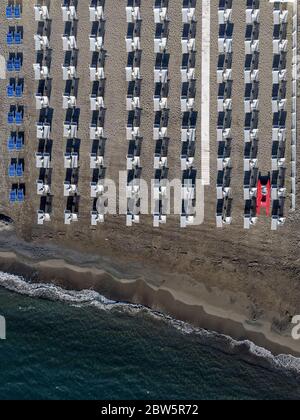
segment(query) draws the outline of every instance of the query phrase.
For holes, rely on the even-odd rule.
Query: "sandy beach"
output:
[[[300,313],[299,210],[291,212],[288,193],[286,207],[287,222],[279,232],[270,232],[270,218],[262,216],[255,227],[249,231],[243,230],[244,201],[243,196],[244,105],[243,100],[244,81],[242,76],[244,65],[245,8],[243,2],[236,2],[233,15],[234,29],[233,44],[234,48],[233,125],[234,141],[232,153],[233,169],[233,224],[216,230],[216,200],[217,144],[216,138],[217,104],[216,72],[218,57],[217,35],[218,31],[217,0],[212,0],[211,91],[211,185],[205,189],[205,223],[186,230],[179,228],[179,216],[168,216],[166,225],[154,230],[152,215],[141,216],[141,223],[130,229],[126,227],[125,215],[108,215],[103,225],[91,228],[90,215],[93,201],[90,196],[91,171],[89,165],[91,146],[89,131],[91,116],[89,100],[89,66],[91,55],[88,46],[88,38],[91,28],[86,1],[79,1],[78,39],[79,55],[78,65],[80,121],[78,135],[80,142],[80,166],[79,189],[80,195],[79,222],[71,226],[64,225],[64,212],[67,200],[63,195],[63,184],[65,177],[63,158],[66,148],[66,140],[62,136],[65,113],[62,109],[62,95],[64,88],[61,66],[64,60],[61,36],[64,30],[59,0],[53,0],[50,11],[52,20],[50,41],[52,58],[51,70],[52,88],[50,103],[53,110],[52,141],[52,181],[51,190],[53,197],[51,222],[39,227],[36,222],[40,199],[36,192],[36,184],[39,174],[35,161],[37,146],[35,121],[39,118],[35,106],[36,83],[33,79],[32,65],[35,61],[33,37],[38,26],[33,17],[33,1],[24,2],[23,20],[24,38],[23,42],[25,85],[24,95],[26,148],[24,153],[26,185],[26,199],[23,205],[10,204],[8,199],[12,181],[6,176],[10,160],[6,140],[10,132],[6,122],[9,100],[3,97],[1,111],[0,213],[11,217],[14,226],[3,225],[0,234],[0,270],[23,276],[32,281],[56,283],[66,288],[79,290],[93,288],[108,298],[142,304],[181,320],[228,335],[239,340],[249,339],[259,345],[271,350],[274,354],[287,353],[300,356],[300,342],[291,340],[291,318]],[[107,108],[106,129],[108,140],[105,156],[108,177],[118,182],[119,171],[126,169],[126,155],[128,148],[125,126],[127,118],[125,68],[127,59],[124,40],[127,28],[125,16],[124,2],[107,0],[105,47],[107,51],[105,104]],[[142,0],[142,105],[141,131],[144,137],[141,156],[143,178],[149,182],[154,177],[153,156],[155,148],[153,140],[153,66],[155,58],[153,51],[153,3],[149,0]],[[170,111],[169,133],[170,143],[168,158],[170,179],[180,176],[181,130],[180,97],[181,88],[180,67],[182,56],[180,41],[182,26],[180,12],[182,0],[170,1],[169,13],[171,18],[168,48],[170,55],[170,94],[168,100]],[[265,23],[261,32],[262,86],[260,93],[262,108],[260,121],[262,136],[259,149],[259,158],[263,172],[271,169],[271,135],[272,5],[261,1],[261,16]],[[197,108],[199,112],[201,92],[201,19],[197,21]],[[201,138],[197,136],[195,166],[201,171]],[[6,38],[7,24],[2,6],[0,32],[1,40]],[[5,92],[7,80],[0,80],[1,91]],[[8,55],[8,48],[3,45],[1,54]],[[286,119],[290,123],[290,108]],[[287,172],[291,169],[287,158]],[[201,6],[196,13],[201,17]],[[297,209],[300,203],[298,194]]]

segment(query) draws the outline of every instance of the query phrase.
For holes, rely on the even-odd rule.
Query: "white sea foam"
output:
[[[245,350],[257,360],[261,359],[262,361],[270,363],[270,365],[276,368],[284,368],[295,372],[300,373],[300,359],[289,355],[283,355],[275,356],[269,351],[256,345],[252,342],[247,340],[243,341],[237,341],[228,336],[223,335],[203,329],[194,327],[189,324],[182,321],[176,320],[171,317],[137,304],[132,304],[124,302],[117,302],[106,298],[95,291],[91,290],[76,291],[66,290],[58,286],[52,284],[34,283],[29,282],[20,276],[5,273],[0,271],[0,286],[10,291],[27,296],[51,300],[64,302],[75,307],[91,306],[101,310],[106,310],[119,309],[133,314],[142,311],[150,316],[168,323],[178,330],[185,334],[195,334],[201,339],[201,343],[212,346],[216,346],[230,353],[238,353],[241,348],[245,354]]]
[[[269,362],[274,368],[285,369],[300,373],[300,358],[297,358],[291,355],[283,354],[275,356],[268,350],[255,344],[249,340],[240,341],[236,340],[231,337],[211,331],[200,328],[194,327],[187,323],[169,318],[169,322],[176,328],[186,334],[195,334],[201,337],[203,344],[208,344],[222,348],[228,352],[237,354],[241,348],[246,349],[249,354],[256,358],[257,362],[260,359],[265,362]],[[245,353],[245,350],[242,352]]]
[[[117,306],[124,307],[128,306],[131,310],[135,310],[143,306],[138,305],[123,303],[108,299],[94,290],[88,289],[80,291],[68,290],[62,288],[56,285],[48,283],[36,283],[27,281],[21,276],[5,273],[0,271],[0,286],[10,291],[31,297],[43,298],[48,300],[65,302],[75,307],[81,307],[84,305],[92,306],[98,308],[98,309],[109,310],[113,307],[116,308]]]

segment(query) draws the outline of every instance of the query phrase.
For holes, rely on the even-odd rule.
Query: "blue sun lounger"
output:
[[[16,166],[15,164],[11,164],[10,163],[9,168],[8,174],[10,178],[14,178],[16,175]]]
[[[18,189],[17,194],[17,201],[20,202],[24,202],[24,190],[22,189]]]
[[[7,45],[13,45],[14,43],[14,34],[11,30],[10,32],[8,32],[6,37]]]
[[[21,125],[23,122],[23,116],[22,111],[17,111],[15,117],[15,121],[17,125]]]
[[[22,36],[22,32],[16,32],[15,35],[15,44],[19,45],[22,44],[23,41]]]
[[[10,191],[10,194],[9,199],[11,203],[15,203],[17,200],[17,191],[18,190],[14,189]]]
[[[22,83],[19,83],[16,87],[15,92],[15,96],[19,98],[21,98],[23,94],[23,87]]]
[[[22,62],[21,64],[21,59],[20,57],[16,57],[14,60],[14,68],[16,72],[17,70],[17,72],[21,70]]]
[[[22,177],[23,175],[23,164],[21,163],[19,164],[17,164],[16,167],[16,176],[18,177]]]
[[[11,98],[12,97],[13,97],[15,93],[14,84],[9,84],[7,87],[7,97]]]
[[[11,5],[7,6],[6,7],[6,18],[9,19],[13,19],[13,6]]]
[[[16,142],[15,146],[17,151],[18,151],[22,150],[24,146],[23,139],[21,136],[19,136],[16,138]]]
[[[7,146],[9,152],[14,151],[15,149],[16,144],[15,142],[15,138],[14,136],[10,136],[8,139]]]
[[[22,33],[20,32],[16,32],[14,38],[15,44],[19,45],[22,44]]]
[[[9,111],[11,112],[8,112],[7,119],[7,123],[11,125],[12,124],[14,123],[15,117],[15,113],[13,111]]]
[[[14,10],[14,15],[15,19],[21,19],[21,6],[19,5],[15,5]]]
[[[7,64],[7,71],[11,72],[14,71],[14,59],[8,59]]]

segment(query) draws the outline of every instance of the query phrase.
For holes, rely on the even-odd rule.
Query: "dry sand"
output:
[[[35,131],[36,114],[34,100],[36,85],[33,79],[32,64],[35,60],[32,38],[38,25],[33,20],[33,0],[24,2],[23,24],[24,28],[25,120],[26,147],[25,156],[26,186],[26,202],[22,207],[8,204],[8,194],[11,184],[7,176],[9,158],[5,143],[9,132],[5,122],[9,102],[4,98],[7,81],[0,81],[2,105],[0,112],[1,129],[0,196],[0,212],[9,215],[14,221],[17,236],[23,238],[27,243],[19,241],[9,233],[0,239],[1,249],[19,254],[17,259],[2,255],[0,268],[12,272],[38,273],[39,280],[56,281],[71,288],[84,288],[95,287],[102,293],[118,299],[142,303],[167,312],[176,317],[241,338],[248,337],[270,348],[272,340],[297,353],[300,343],[290,341],[285,335],[289,334],[291,317],[300,313],[299,211],[291,213],[287,202],[288,221],[283,229],[275,233],[270,231],[270,220],[262,216],[257,227],[248,232],[243,230],[243,197],[242,182],[243,146],[243,79],[244,51],[243,44],[245,27],[244,2],[236,1],[234,12],[234,99],[233,128],[234,134],[233,157],[233,225],[216,231],[215,222],[216,193],[215,189],[217,156],[216,131],[217,0],[212,0],[212,20],[211,83],[211,157],[212,173],[211,186],[206,189],[205,224],[185,230],[179,229],[179,217],[168,216],[167,225],[155,230],[150,216],[142,216],[140,225],[126,229],[124,216],[108,216],[104,224],[96,228],[90,227],[90,213],[92,201],[89,195],[91,176],[89,165],[90,142],[88,129],[91,115],[89,108],[89,64],[91,56],[88,46],[88,36],[91,26],[88,20],[88,2],[79,1],[78,43],[79,49],[79,89],[78,104],[80,111],[79,137],[81,141],[79,190],[80,196],[79,223],[68,228],[62,223],[66,200],[62,195],[65,172],[63,163],[66,141],[62,136],[65,113],[62,109],[62,93],[64,89],[61,66],[64,58],[61,37],[64,27],[61,15],[60,0],[51,0],[52,28],[51,32],[52,64],[51,68],[52,82],[51,106],[54,110],[52,130],[53,148],[52,161],[53,165],[52,192],[54,196],[52,222],[41,227],[36,225],[36,211],[39,206],[35,183],[38,176],[34,157],[37,147]],[[106,33],[105,44],[108,54],[106,65],[107,78],[105,99],[107,108],[106,129],[108,141],[105,157],[108,177],[117,180],[119,170],[126,168],[127,142],[125,138],[126,111],[125,102],[127,87],[125,76],[126,55],[124,38],[126,33],[124,1],[106,0]],[[152,138],[153,110],[153,36],[154,30],[152,0],[142,0],[142,108],[142,132],[144,137],[141,158],[144,178],[149,181],[154,175],[153,164],[154,143]],[[169,129],[170,141],[169,153],[170,179],[180,174],[180,71],[181,55],[180,40],[182,24],[180,12],[181,0],[171,0],[170,5],[170,93],[169,102],[171,110]],[[270,52],[270,34],[272,23],[271,4],[262,1],[262,83],[261,98],[263,105],[260,124],[264,135],[260,142],[259,157],[263,171],[270,170],[271,164],[271,82],[272,58]],[[197,101],[199,110],[201,87],[199,76],[201,72],[201,4],[198,8],[197,41]],[[139,278],[137,282],[114,282],[114,276],[92,275],[94,266],[101,269],[106,261],[105,272],[111,272],[116,265],[123,278]],[[71,270],[46,263],[32,263],[31,259],[46,260],[65,259],[74,252],[70,249],[76,250],[76,257],[70,258]],[[2,4],[0,24],[0,37],[4,40],[7,28]],[[195,167],[200,170],[200,137],[197,136]],[[79,272],[75,265],[88,266],[87,273]],[[7,54],[7,49],[2,42],[2,54]]]

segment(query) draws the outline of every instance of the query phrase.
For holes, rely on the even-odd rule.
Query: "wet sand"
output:
[[[125,216],[107,216],[105,223],[95,228],[90,227],[90,211],[92,207],[89,184],[92,176],[89,166],[90,141],[88,128],[90,122],[88,65],[92,57],[88,47],[88,35],[91,29],[86,2],[79,2],[78,27],[79,64],[78,68],[79,86],[78,105],[80,109],[79,138],[81,143],[79,188],[80,194],[79,222],[69,227],[63,224],[63,214],[67,200],[63,196],[63,184],[65,173],[62,162],[67,142],[62,136],[65,113],[62,109],[62,93],[64,89],[61,66],[64,58],[61,36],[64,29],[59,0],[51,0],[52,27],[50,41],[52,52],[51,78],[52,82],[51,106],[54,110],[52,130],[53,149],[52,154],[53,175],[52,179],[53,211],[51,223],[41,226],[36,226],[36,212],[39,207],[39,198],[36,194],[36,182],[38,171],[35,166],[35,154],[37,147],[35,124],[37,117],[34,100],[36,85],[33,79],[32,64],[35,60],[33,37],[38,24],[33,20],[33,0],[25,3],[22,23],[24,27],[24,64],[25,88],[24,94],[26,147],[25,152],[26,202],[20,206],[8,204],[8,195],[11,185],[7,172],[10,157],[7,152],[6,139],[10,131],[5,122],[9,101],[2,96],[1,118],[0,211],[13,219],[18,239],[8,232],[0,236],[0,249],[4,252],[14,252],[18,257],[2,254],[1,269],[42,281],[53,281],[70,288],[95,288],[108,297],[140,303],[168,313],[175,317],[243,339],[247,337],[277,353],[275,342],[281,343],[283,351],[296,353],[300,344],[288,340],[291,318],[300,312],[299,210],[290,213],[288,199],[286,211],[288,216],[287,224],[278,232],[270,232],[270,219],[261,217],[257,226],[249,232],[242,230],[244,205],[242,188],[243,148],[243,103],[244,79],[240,77],[244,62],[244,43],[245,20],[242,2],[236,4],[233,16],[234,26],[234,73],[233,130],[236,138],[233,147],[233,224],[218,231],[215,226],[217,145],[216,140],[217,102],[216,70],[217,62],[217,0],[212,0],[212,34],[211,67],[211,184],[205,191],[205,224],[185,230],[179,229],[179,216],[168,216],[167,225],[153,230],[151,216],[142,216],[140,224],[130,229],[125,226]],[[125,101],[127,86],[125,79],[126,52],[124,40],[126,29],[124,2],[106,0],[106,46],[107,52],[106,71],[107,75],[105,101],[107,108],[106,128],[108,141],[105,157],[108,177],[117,181],[119,170],[125,170],[128,144],[125,137],[126,112]],[[142,121],[143,141],[141,158],[143,169],[142,176],[149,181],[154,175],[153,163],[154,143],[152,137],[153,113],[153,36],[154,30],[152,1],[142,0]],[[180,39],[182,27],[180,14],[181,0],[173,0],[170,4],[170,90],[169,105],[171,110],[169,127],[170,143],[168,158],[171,178],[180,175],[180,70],[181,56]],[[260,119],[264,135],[260,143],[259,156],[264,171],[271,167],[271,135],[270,131],[271,87],[271,57],[268,37],[272,23],[271,4],[263,4],[262,14],[265,24],[262,28],[262,97],[264,108]],[[197,109],[199,110],[201,94],[201,10],[199,6],[197,29]],[[195,165],[201,171],[201,136],[198,128]],[[6,38],[7,23],[1,6],[0,32],[1,40]],[[1,93],[5,92],[7,81],[0,81]],[[8,54],[8,49],[1,44],[2,54]],[[65,268],[61,258],[72,267]]]

